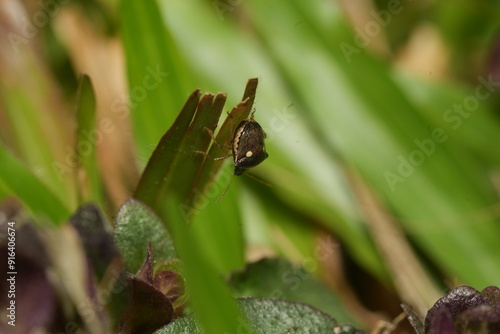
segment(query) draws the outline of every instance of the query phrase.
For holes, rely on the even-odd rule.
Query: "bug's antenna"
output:
[[[254,115],[256,111],[256,109],[254,108],[250,115],[250,119],[253,120],[254,120]]]
[[[264,181],[253,174],[248,172],[246,173],[245,174],[245,175],[262,184],[270,188],[272,188],[272,184],[270,184]]]
[[[230,186],[231,185],[235,175],[233,174],[230,181],[228,185],[221,196],[217,199],[215,203],[218,203],[224,196],[227,192]]]

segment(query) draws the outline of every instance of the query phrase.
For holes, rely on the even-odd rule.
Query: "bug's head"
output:
[[[248,169],[252,168],[252,167],[256,166],[266,159],[269,155],[265,150],[265,146],[261,146],[257,148],[256,147],[257,151],[253,151],[249,150],[245,153],[245,155],[236,161],[235,164],[234,175],[240,175]]]
[[[255,120],[246,120],[241,122],[234,137],[233,144],[234,166],[235,168],[234,175],[241,175],[245,170],[256,166],[266,159],[268,155],[266,151],[264,140],[266,135],[261,126]]]

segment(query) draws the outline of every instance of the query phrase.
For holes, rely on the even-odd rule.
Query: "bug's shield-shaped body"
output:
[[[261,126],[255,121],[250,119],[248,120],[243,120],[239,125],[234,135],[232,148],[234,159],[234,175],[241,175],[246,170],[256,166],[268,157],[265,147],[264,138],[265,140],[266,135]]]

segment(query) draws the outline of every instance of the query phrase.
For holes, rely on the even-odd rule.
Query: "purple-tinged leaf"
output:
[[[74,226],[80,237],[88,260],[99,279],[104,273],[109,264],[114,257],[118,256],[118,252],[115,245],[112,234],[106,227],[103,215],[95,204],[86,204],[79,209],[70,219],[71,224]]]
[[[141,279],[150,284],[153,284],[153,268],[152,243],[150,242],[148,246],[146,258],[143,264],[139,270],[137,274],[137,277]]]
[[[488,301],[491,306],[500,304],[500,288],[499,288],[495,286],[489,286],[487,287],[481,291],[481,295]]]
[[[155,274],[153,285],[160,291],[173,303],[176,299],[185,294],[185,287],[184,280],[178,273],[171,271],[162,271]]]
[[[428,312],[425,321],[425,327],[426,333],[430,333],[431,326],[439,314],[440,316],[444,309],[448,312],[452,320],[456,318],[458,314],[470,308],[482,305],[489,305],[489,304],[486,298],[482,296],[480,292],[473,288],[468,286],[460,286],[455,288],[443,297],[438,300]],[[433,332],[437,334],[439,332]]]
[[[456,320],[457,333],[466,333],[489,334],[496,334],[500,333],[500,308],[488,305],[482,305],[467,310],[461,313]]]
[[[441,305],[439,308],[433,309],[433,316],[432,321],[426,329],[426,333],[431,334],[457,334],[455,330],[454,322],[451,314],[449,310],[445,305]],[[427,327],[427,321],[426,324]]]
[[[176,272],[167,270],[165,271],[161,271],[156,274],[154,278],[154,286],[160,291],[169,299],[173,306],[174,310],[174,317],[178,317],[182,312],[184,308],[187,301],[184,278]]]
[[[153,332],[171,321],[174,313],[173,308],[168,298],[164,295],[151,284],[144,281],[132,275],[128,274],[126,279],[129,283],[131,294],[129,308],[125,314],[122,322],[118,329],[118,333],[123,334],[135,333],[148,334]]]

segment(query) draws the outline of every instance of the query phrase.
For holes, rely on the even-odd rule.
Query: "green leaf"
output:
[[[78,168],[83,168],[83,180],[82,174],[75,170],[75,177],[82,182],[77,183],[79,194],[79,203],[88,202],[102,203],[102,185],[96,158],[96,145],[102,139],[96,129],[96,100],[91,78],[87,75],[82,75],[80,79],[78,90],[76,119],[78,124],[75,149],[78,160]]]
[[[183,133],[182,142],[178,144],[178,148],[172,168],[171,174],[167,177],[162,189],[164,191],[174,191],[178,194],[179,198],[185,199],[185,203],[190,201],[195,195],[194,190],[203,188],[214,180],[200,180],[199,175],[208,168],[202,164],[206,157],[201,152],[205,152],[211,143],[211,138],[209,131],[213,132],[218,122],[223,109],[226,98],[225,94],[220,93],[215,96],[207,92],[199,102],[196,112],[187,130],[180,128],[175,130]],[[209,171],[216,174],[219,170],[214,168]]]
[[[70,211],[52,192],[47,186],[43,183],[19,160],[2,146],[0,146],[0,171],[2,188],[7,189],[8,193],[12,194],[18,198],[31,212],[36,217],[37,221],[43,224],[48,223],[59,225],[70,219]]]
[[[249,296],[263,298],[277,298],[289,301],[302,302],[312,306],[335,317],[339,323],[354,323],[355,321],[346,313],[345,309],[340,300],[337,299],[328,288],[315,279],[307,272],[302,268],[293,265],[282,259],[264,259],[246,266],[245,271],[234,273],[228,281],[234,292],[234,296],[239,297]]]
[[[257,86],[257,79],[249,79],[243,101],[235,107],[226,119],[216,137],[217,144],[212,144],[212,136],[224,106],[225,95],[220,93],[215,96],[207,93],[200,99],[200,90],[195,91],[188,99],[173,124],[160,140],[148,163],[135,193],[135,198],[143,201],[157,212],[173,235],[181,258],[185,261],[189,287],[192,291],[194,308],[199,312],[203,325],[208,332],[232,332],[238,325],[235,319],[239,316],[227,289],[218,277],[222,272],[226,273],[243,264],[243,249],[241,227],[234,224],[228,228],[223,236],[235,242],[227,243],[215,236],[214,228],[207,234],[199,233],[199,224],[206,224],[208,220],[215,224],[218,220],[217,214],[231,203],[227,202],[215,209],[215,198],[206,192],[215,181],[223,161],[210,159],[228,155],[229,149],[223,145],[230,140],[238,124],[250,114]],[[224,213],[231,213],[226,222],[233,222],[238,213],[232,208]],[[215,299],[219,301],[219,312],[215,314],[212,304]],[[196,225],[191,229],[186,229],[191,223]],[[219,223],[218,229],[224,227]],[[232,254],[229,258],[226,253]]]
[[[242,325],[237,321],[240,317],[239,313],[230,294],[214,264],[214,259],[208,255],[210,253],[202,247],[206,245],[200,241],[208,236],[192,233],[184,216],[176,205],[179,201],[174,198],[175,194],[169,194],[170,197],[164,200],[165,206],[161,212],[163,219],[170,222],[170,226],[176,242],[177,250],[180,256],[184,261],[188,292],[192,297],[191,304],[199,316],[200,322],[205,332],[210,333],[234,333]],[[215,303],[218,307],[213,307]]]
[[[157,203],[160,193],[167,185],[170,180],[168,179],[172,172],[172,167],[186,134],[188,128],[196,111],[199,101],[201,92],[197,90],[190,95],[190,96],[174,122],[166,133],[162,137],[151,157],[142,175],[138,185],[135,191],[134,197],[148,205],[154,208]],[[193,157],[196,155],[192,151]]]
[[[137,188],[134,197],[155,208],[161,204],[160,200],[165,192],[175,192],[179,198],[185,199],[182,205],[187,218],[195,207],[193,203],[200,197],[206,196],[199,191],[212,183],[224,161],[211,159],[227,155],[228,149],[213,144],[207,154],[206,152],[211,142],[211,134],[215,130],[225,102],[225,95],[219,93],[215,97],[207,92],[200,100],[200,90],[195,90],[188,99],[175,121],[159,142],[148,163]],[[231,131],[242,120],[248,117],[251,109],[248,97],[229,114],[216,138],[217,142],[225,143],[233,136]],[[256,87],[256,81],[250,80],[247,89],[253,85]]]
[[[232,143],[230,141],[232,139],[237,126],[244,120],[249,118],[253,105],[255,99],[258,82],[258,78],[253,78],[248,80],[241,102],[231,111],[223,124],[217,134],[216,141],[220,145],[212,145],[207,153],[208,157],[217,158],[215,157],[227,156],[229,151],[226,147],[231,147]],[[204,184],[213,182],[214,176],[213,172],[218,170],[222,167],[223,161],[221,160],[214,160],[209,158],[204,160],[204,167],[200,176],[200,184]]]
[[[229,181],[232,176],[228,169],[224,169],[214,183],[210,186],[206,194],[204,207],[198,206],[196,211],[192,216],[191,234],[196,235],[196,239],[205,253],[205,256],[210,259],[214,268],[224,276],[235,270],[242,268],[245,262],[245,242],[243,232],[243,225],[236,223],[242,219],[238,202],[234,197],[225,197],[217,203],[214,202],[223,192]],[[231,189],[236,191],[237,187],[233,184]],[[231,168],[232,175],[232,166],[227,166]],[[203,203],[195,203],[199,205]]]
[[[275,299],[264,299],[245,298],[237,300],[237,304],[244,317],[238,321],[242,324],[247,323],[255,333],[262,334],[303,333],[318,333],[331,334],[337,323],[334,318],[308,305],[299,303],[288,302]],[[177,320],[154,333],[158,334],[193,334],[202,333],[194,315],[191,315]]]
[[[134,131],[140,156],[150,156],[151,147],[156,143],[164,132],[165,127],[172,123],[186,95],[192,88],[192,77],[184,63],[183,57],[179,52],[176,44],[165,28],[156,1],[146,1],[122,0],[120,11],[121,31],[125,52],[130,95],[129,102],[132,111]]]
[[[128,285],[131,292],[129,303],[129,308],[123,318],[123,322],[120,326],[120,333],[152,333],[157,329],[170,322],[173,317],[174,313],[172,305],[167,296],[151,284],[135,276],[129,274],[126,276]]]
[[[163,222],[146,206],[137,200],[131,199],[124,203],[117,214],[115,232],[115,239],[118,247],[123,257],[127,270],[132,273],[136,273],[143,263],[146,257],[149,242],[153,243],[153,255],[157,265],[167,260],[177,258],[172,239]]]
[[[41,55],[47,51],[46,46],[51,43],[47,41],[36,45],[30,43],[39,40],[42,33],[33,35],[20,44],[20,39],[13,43],[7,43],[0,52],[1,63],[0,68],[0,99],[1,103],[0,112],[1,121],[0,129],[2,145],[18,158],[53,194],[62,204],[71,210],[76,209],[76,200],[74,184],[74,133],[67,129],[73,129],[74,124],[70,110],[74,111],[74,101],[65,102],[61,88],[54,79],[47,61],[51,56],[47,58]],[[2,31],[10,36],[25,36],[22,26],[8,24],[24,17],[25,13],[22,5],[14,11],[2,13],[2,21],[9,25],[2,27]],[[67,216],[63,210],[58,216]],[[33,196],[37,187],[30,190]],[[38,195],[43,199],[43,192]]]

